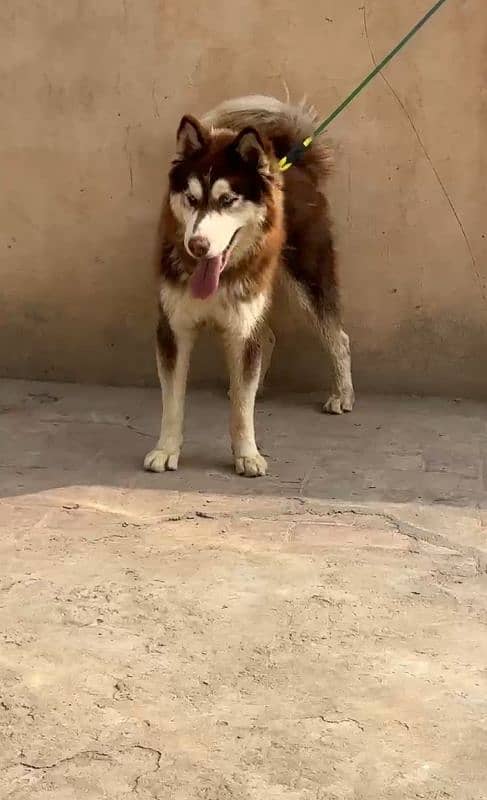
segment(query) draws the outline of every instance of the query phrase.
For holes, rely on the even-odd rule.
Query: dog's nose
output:
[[[190,251],[195,257],[200,258],[206,256],[210,248],[210,243],[208,239],[203,236],[198,235],[190,238],[188,243],[188,247]]]

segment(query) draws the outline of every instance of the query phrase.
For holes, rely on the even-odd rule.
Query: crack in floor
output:
[[[318,508],[305,498],[284,498],[298,502],[301,510],[291,509],[276,514],[271,511],[255,512],[250,513],[246,510],[231,512],[219,512],[215,510],[211,514],[202,510],[198,510],[145,518],[122,509],[113,509],[105,505],[89,504],[76,504],[76,510],[109,514],[130,519],[133,526],[145,533],[147,528],[166,523],[174,523],[188,521],[197,521],[202,524],[213,521],[243,520],[269,522],[287,518],[290,522],[294,516],[297,522],[302,519],[302,514],[306,513],[314,517],[324,517],[343,516],[348,514],[360,517],[373,517],[388,523],[398,533],[419,542],[423,542],[429,545],[447,549],[474,560],[478,575],[487,574],[487,555],[478,548],[453,542],[445,535],[413,524],[402,519],[393,513],[355,505],[330,506]],[[137,530],[128,536],[114,533],[91,539],[85,539],[89,544],[117,538],[122,539],[137,537]],[[18,505],[3,500],[2,504],[18,508]],[[50,508],[55,509],[61,507],[54,504]]]
[[[44,764],[31,762],[26,760],[18,761],[19,765],[29,770],[45,772],[52,770],[74,761],[85,760],[89,762],[96,761],[113,761],[113,756],[107,753],[93,750],[85,750],[49,763]],[[162,759],[162,751],[156,748],[149,746],[136,744],[120,752],[126,753],[130,751],[137,750],[151,755],[155,757],[155,762],[152,768],[146,770],[135,777],[130,792],[139,794],[140,783],[146,777],[159,771]]]
[[[112,760],[109,754],[98,752],[100,751],[86,750],[58,760],[49,764],[36,764],[21,760],[19,764],[24,767],[33,770],[46,771],[57,768],[59,766],[82,758],[86,758],[91,761],[92,760],[108,761]]]
[[[148,752],[157,757],[154,768],[146,771],[142,773],[135,778],[134,783],[132,789],[131,788],[132,793],[139,793],[139,789],[140,783],[145,777],[152,775],[158,772],[161,766],[162,756],[162,752],[158,749],[146,746],[138,745],[134,745],[134,749],[138,749],[142,751]]]

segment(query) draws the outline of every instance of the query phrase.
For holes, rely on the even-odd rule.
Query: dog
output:
[[[169,172],[169,187],[162,209],[159,257],[159,317],[156,340],[157,365],[163,397],[161,432],[155,448],[145,457],[145,469],[156,472],[177,469],[183,440],[184,401],[191,350],[199,328],[209,324],[222,334],[229,367],[231,416],[230,433],[236,473],[250,477],[266,475],[267,464],[256,445],[254,429],[254,408],[256,392],[268,369],[275,339],[267,321],[276,282],[281,275],[293,286],[302,305],[311,316],[331,357],[333,385],[322,410],[334,414],[351,411],[354,403],[349,338],[342,328],[336,262],[325,190],[330,161],[329,148],[316,141],[296,164],[283,173],[278,161],[313,132],[315,120],[314,111],[261,95],[226,101],[200,119],[184,115],[177,131],[177,152]]]

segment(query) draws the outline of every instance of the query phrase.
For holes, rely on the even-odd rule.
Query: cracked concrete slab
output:
[[[175,800],[401,800],[408,798],[479,800],[487,794],[487,657],[486,492],[487,410],[480,404],[416,398],[362,398],[352,416],[322,418],[312,397],[265,398],[258,406],[258,435],[272,467],[269,479],[249,481],[232,475],[226,431],[226,397],[200,392],[189,397],[187,446],[177,474],[148,475],[139,468],[158,426],[159,398],[153,391],[5,382],[0,384],[0,632],[0,797],[12,800],[122,800],[133,797]]]

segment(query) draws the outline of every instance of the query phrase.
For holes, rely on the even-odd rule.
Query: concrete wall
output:
[[[2,257],[0,371],[3,375],[126,384],[155,382],[152,347],[153,308],[151,253],[165,171],[178,119],[184,111],[198,112],[231,95],[253,92],[283,94],[283,79],[295,98],[305,92],[325,114],[345,95],[430,5],[431,0],[369,0],[363,8],[349,0],[308,0],[297,5],[293,0],[126,0],[3,0],[1,9],[0,244]],[[341,255],[347,326],[353,342],[357,386],[382,392],[395,390],[487,396],[487,204],[487,5],[473,0],[451,0],[399,58],[333,126],[338,168],[330,188]],[[273,380],[296,386],[316,386],[322,369],[322,357],[297,318],[280,314]],[[208,345],[198,353],[194,373],[198,380],[207,374]]]

